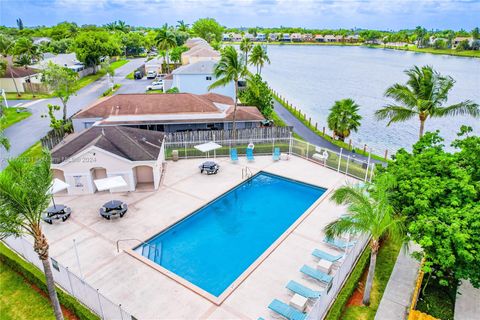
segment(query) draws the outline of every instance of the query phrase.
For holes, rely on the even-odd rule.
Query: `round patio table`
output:
[[[103,207],[108,210],[106,211],[111,210],[120,209],[123,203],[122,201],[118,200],[112,200],[107,202],[103,205]]]
[[[59,214],[63,214],[67,206],[60,204],[57,205],[48,207],[46,210],[48,218]]]
[[[46,222],[52,225],[53,221],[53,220],[57,220],[62,219],[60,220],[65,221],[70,217],[71,213],[71,208],[67,206],[59,204],[54,206],[48,207],[45,213],[42,218]]]

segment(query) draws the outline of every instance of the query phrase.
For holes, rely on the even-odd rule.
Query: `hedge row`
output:
[[[358,284],[362,276],[364,271],[368,264],[370,260],[370,248],[368,245],[362,254],[352,272],[348,278],[334,302],[330,308],[325,320],[334,320],[341,319],[342,314],[345,306],[352,295]]]
[[[39,288],[48,295],[48,292],[46,283],[45,274],[32,264],[24,260],[0,242],[0,260],[8,266],[20,274],[29,282]],[[86,307],[80,303],[77,299],[73,297],[58,287],[57,288],[57,293],[60,303],[76,315],[79,319],[92,320],[98,320],[99,318]]]

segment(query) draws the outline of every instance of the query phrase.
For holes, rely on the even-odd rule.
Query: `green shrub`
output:
[[[48,295],[45,277],[44,273],[32,264],[24,260],[8,248],[2,243],[0,243],[0,260],[8,266],[22,275],[26,280],[39,288]],[[76,299],[57,286],[57,292],[60,303],[66,308],[73,312],[79,319],[94,320],[100,319],[86,307],[83,305]]]
[[[357,263],[344,285],[339,294],[338,294],[327,315],[325,318],[327,320],[336,320],[341,319],[342,314],[344,307],[357,287],[362,275],[370,260],[370,248],[368,245],[367,247],[357,262]]]

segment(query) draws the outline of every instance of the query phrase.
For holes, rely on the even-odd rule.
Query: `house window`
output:
[[[210,76],[206,76],[206,80],[208,81],[211,81],[212,79],[212,77]]]
[[[73,177],[75,182],[75,187],[83,187],[82,178],[82,176],[75,176]]]
[[[92,127],[94,123],[95,122],[85,122],[84,125],[85,130],[86,129]]]

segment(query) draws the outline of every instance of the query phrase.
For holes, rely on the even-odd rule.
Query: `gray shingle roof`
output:
[[[215,61],[210,60],[206,61],[199,61],[195,63],[185,65],[178,68],[173,71],[172,74],[213,74],[213,70],[215,65],[217,62]]]
[[[52,162],[56,164],[61,163],[69,158],[91,146],[95,146],[108,152],[132,161],[148,161],[157,160],[163,140],[164,134],[160,132],[140,129],[120,126],[95,126],[81,132],[78,136],[71,139],[67,139],[55,147],[52,151]]]

